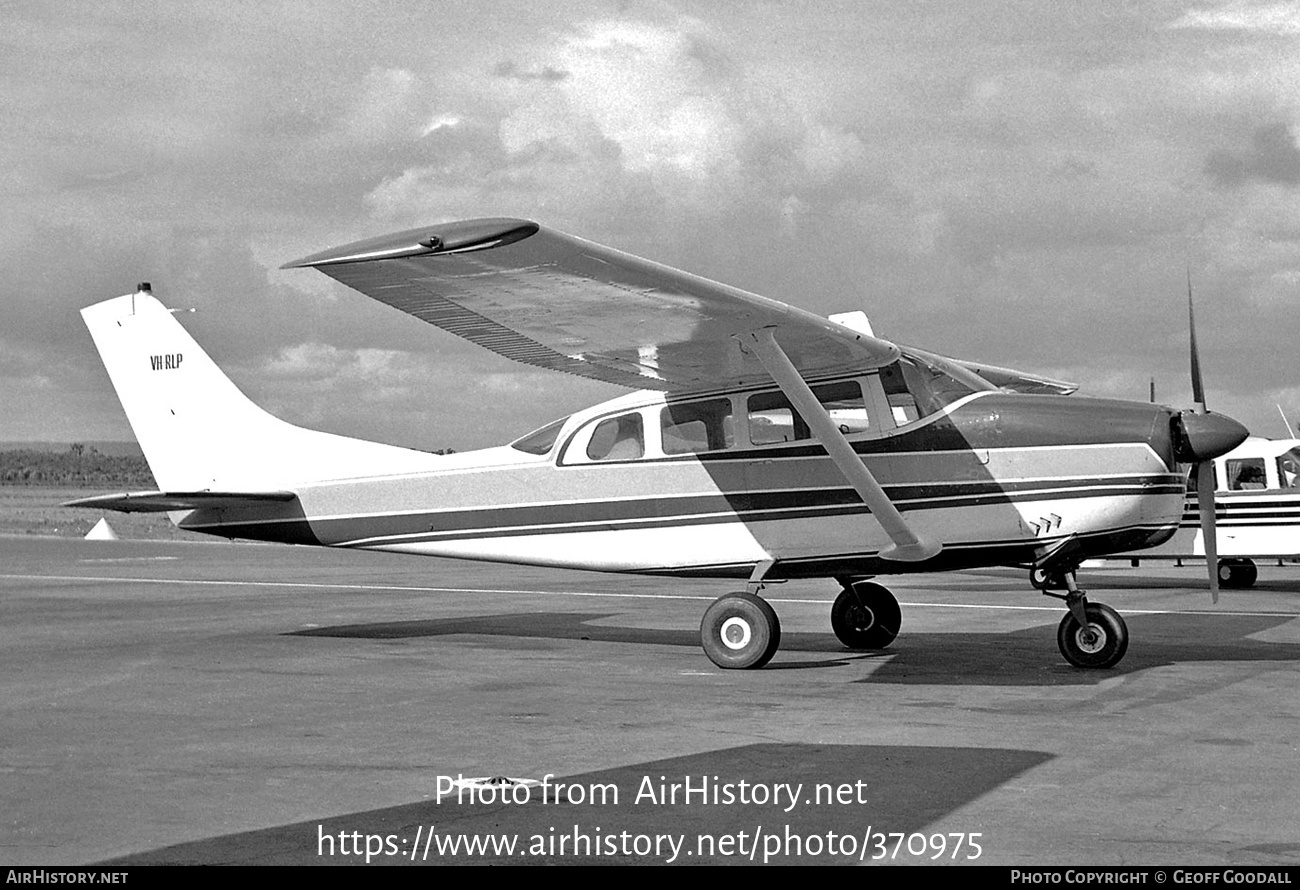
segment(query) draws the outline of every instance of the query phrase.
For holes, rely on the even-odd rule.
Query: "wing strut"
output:
[[[941,545],[923,538],[911,528],[800,375],[775,339],[775,328],[764,327],[742,336],[745,345],[752,347],[761,363],[796,409],[841,472],[857,492],[893,543],[878,554],[882,559],[917,563],[936,555],[941,549]]]

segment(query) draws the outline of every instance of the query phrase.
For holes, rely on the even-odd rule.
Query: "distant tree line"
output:
[[[28,449],[0,451],[0,484],[63,487],[112,488],[155,488],[155,482],[144,456],[115,456],[102,454],[96,448],[77,443],[71,445],[66,453]],[[453,454],[456,450],[448,448],[432,451],[433,454]]]
[[[156,484],[143,456],[115,456],[105,455],[78,442],[72,445],[67,452],[51,452],[27,449],[0,451],[0,484],[37,486],[153,488]]]

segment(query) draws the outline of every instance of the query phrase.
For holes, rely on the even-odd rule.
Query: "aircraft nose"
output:
[[[1175,457],[1182,463],[1199,463],[1213,459],[1230,451],[1245,441],[1250,433],[1243,425],[1231,418],[1220,414],[1183,411],[1175,415]]]

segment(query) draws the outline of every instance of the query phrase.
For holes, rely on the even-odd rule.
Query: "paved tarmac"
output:
[[[904,632],[886,653],[847,653],[829,631],[833,582],[796,582],[767,589],[783,623],[783,648],[763,671],[719,671],[699,651],[698,624],[706,604],[734,583],[627,577],[269,545],[116,542],[0,537],[0,864],[67,865],[95,863],[734,862],[1055,865],[1272,865],[1300,863],[1300,566],[1262,566],[1259,585],[1210,605],[1201,568],[1145,565],[1083,571],[1083,586],[1126,616],[1132,639],[1126,659],[1112,671],[1077,671],[1062,661],[1054,637],[1064,607],[1031,591],[1023,572],[1003,570],[886,579],[903,603]],[[456,777],[545,778],[546,787],[498,783],[454,792]]]

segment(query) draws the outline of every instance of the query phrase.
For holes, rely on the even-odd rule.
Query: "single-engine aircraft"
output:
[[[900,604],[873,576],[1011,565],[1029,568],[1033,584],[1067,605],[1057,638],[1063,656],[1076,667],[1108,668],[1124,657],[1129,637],[1121,616],[1079,590],[1074,571],[1085,558],[1159,544],[1173,534],[1183,513],[1184,463],[1205,463],[1237,446],[1247,431],[1228,417],[1143,403],[1066,397],[1073,385],[1007,369],[950,359],[876,338],[862,325],[840,322],[522,220],[482,219],[427,226],[318,253],[285,266],[315,268],[366,295],[518,362],[631,387],[634,392],[556,421],[505,446],[444,456],[308,430],[281,421],[249,402],[143,284],[136,292],[88,307],[82,312],[160,490],[79,499],[76,505],[125,511],[168,511],[181,528],[223,536],[628,573],[747,579],[746,590],[721,596],[705,610],[700,633],[707,657],[723,668],[759,668],[780,645],[779,617],[760,593],[769,581],[833,577],[842,588],[830,612],[834,633],[850,649],[884,649],[900,630]]]

